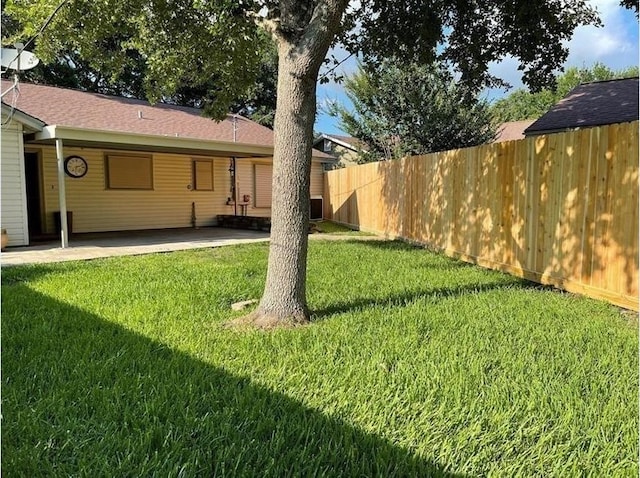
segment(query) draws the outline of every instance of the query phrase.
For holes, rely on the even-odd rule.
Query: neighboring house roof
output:
[[[525,138],[524,130],[537,120],[531,119],[529,120],[515,121],[502,123],[497,130],[497,136],[493,142],[495,143],[513,140],[517,140]]]
[[[639,120],[639,78],[632,78],[602,81],[582,84],[573,89],[569,94],[555,105],[544,115],[524,131],[527,136],[563,131],[583,127],[588,127],[627,122]]]
[[[204,117],[200,109],[159,103],[155,105],[143,100],[113,96],[70,89],[26,83],[20,83],[18,87],[19,93],[14,101],[9,93],[6,101],[11,102],[22,111],[50,126],[55,126],[59,129],[71,129],[117,133],[137,136],[188,139],[196,141],[215,142],[273,148],[273,130],[238,115],[229,115],[220,122]],[[331,158],[327,154],[314,152],[314,158]],[[1,89],[5,90],[11,86],[11,82],[3,80]]]
[[[366,150],[364,143],[358,139],[350,136],[338,135],[329,135],[324,133],[317,137],[314,141],[314,147],[317,147],[324,139],[331,141],[336,144],[356,152],[363,150]]]

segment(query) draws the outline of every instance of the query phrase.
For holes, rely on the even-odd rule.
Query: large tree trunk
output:
[[[275,120],[273,166],[273,188],[271,210],[271,244],[269,250],[269,264],[264,292],[256,313],[255,324],[261,327],[306,323],[309,319],[309,311],[307,307],[306,293],[307,250],[309,227],[309,183],[311,172],[311,149],[313,145],[313,127],[316,111],[316,85],[317,71],[309,71],[308,60],[304,55],[299,55],[291,45],[281,42],[279,49],[278,82],[278,96]]]
[[[276,113],[274,127],[274,146],[270,245],[267,277],[263,296],[255,312],[239,320],[240,325],[248,323],[260,328],[269,328],[302,324],[309,322],[309,312],[306,301],[306,276],[310,191],[311,156],[316,105],[316,84],[320,67],[339,25],[348,0],[318,0],[314,2],[300,2],[293,0],[281,0],[280,5],[281,20],[273,31],[277,42],[279,59]]]
[[[281,41],[279,50],[278,98],[275,118],[272,196],[271,240],[266,283],[262,299],[252,319],[256,326],[266,328],[282,325],[293,325],[305,323],[310,319],[306,300],[306,275],[310,190],[311,152],[313,141],[313,128],[316,110],[316,89],[317,69],[310,68],[308,56],[299,52],[294,46]]]

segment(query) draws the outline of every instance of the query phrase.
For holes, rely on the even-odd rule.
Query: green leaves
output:
[[[516,90],[508,96],[497,101],[492,105],[491,110],[493,116],[498,123],[538,118],[547,112],[552,106],[563,98],[574,88],[582,83],[638,76],[638,67],[629,67],[621,70],[615,71],[601,63],[595,63],[589,68],[580,68],[574,67],[568,68],[566,72],[556,78],[556,86],[555,90],[545,89],[534,93],[521,89]]]
[[[47,63],[63,55],[79,58],[92,69],[104,75],[108,82],[115,82],[134,69],[144,93],[152,102],[171,96],[184,86],[196,87],[208,84],[208,114],[219,119],[228,113],[229,105],[253,85],[258,74],[267,39],[249,17],[245,15],[237,2],[192,2],[185,0],[126,1],[104,0],[93,2],[74,0],[64,6],[38,39],[36,52]],[[22,31],[15,37],[28,38],[35,34],[54,7],[50,0],[15,0],[7,3],[7,14],[21,19]]]
[[[504,83],[488,73],[488,64],[509,55],[519,59],[524,83],[536,91],[552,83],[554,71],[566,61],[567,50],[563,42],[570,39],[575,28],[580,25],[600,23],[595,9],[586,0],[534,0],[505,2],[498,0],[475,1],[419,0],[404,1],[400,0],[384,1],[370,0],[361,2],[346,15],[345,26],[340,41],[350,53],[358,52],[367,64],[379,64],[385,59],[395,55],[407,63],[429,63],[435,59],[453,64],[466,85],[477,91],[484,86],[498,86]]]
[[[335,104],[330,112],[341,120],[342,127],[350,134],[366,143],[370,148],[362,157],[363,161],[400,158],[406,155],[427,153],[481,144],[495,138],[495,129],[490,118],[488,104],[477,99],[470,90],[455,81],[451,72],[441,66],[405,65],[392,61],[385,61],[377,69],[361,67],[357,73],[345,81],[345,89],[354,106],[354,112]]]
[[[62,56],[77,58],[107,82],[133,83],[134,87],[119,86],[122,93],[139,95],[141,89],[153,100],[170,97],[183,87],[207,89],[208,113],[221,118],[234,99],[243,96],[255,83],[265,48],[265,39],[254,20],[261,17],[283,38],[299,38],[309,27],[315,12],[322,8],[320,0],[306,2],[233,0],[216,1],[166,0],[134,0],[123,2],[116,0],[70,0],[60,11],[38,39],[36,52],[46,63]],[[455,67],[463,83],[475,91],[486,85],[502,84],[488,73],[488,64],[509,54],[520,59],[524,82],[536,91],[553,83],[553,73],[566,59],[567,52],[563,44],[580,24],[599,23],[595,10],[584,0],[534,0],[511,2],[491,1],[451,2],[440,0],[383,1],[364,0],[351,6],[343,16],[335,43],[341,43],[350,53],[358,53],[367,65],[379,65],[390,57],[400,58],[408,66],[411,62],[428,63],[436,59]],[[20,32],[5,28],[3,42],[34,37],[58,4],[58,0],[9,0],[3,13],[3,27],[21,24]]]

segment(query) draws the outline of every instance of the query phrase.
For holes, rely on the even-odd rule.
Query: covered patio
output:
[[[21,247],[11,247],[1,253],[0,260],[1,267],[17,265],[60,262],[78,260],[83,260],[116,256],[135,255],[174,251],[201,248],[206,248],[265,241],[269,240],[269,232],[221,228],[217,227],[205,227],[201,228],[184,228],[75,234],[69,247],[61,248],[59,239]]]

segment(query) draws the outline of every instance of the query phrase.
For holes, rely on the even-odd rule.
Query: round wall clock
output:
[[[73,178],[80,178],[85,176],[88,170],[88,166],[86,160],[81,157],[76,155],[72,155],[67,157],[64,162],[64,169],[67,175]]]

